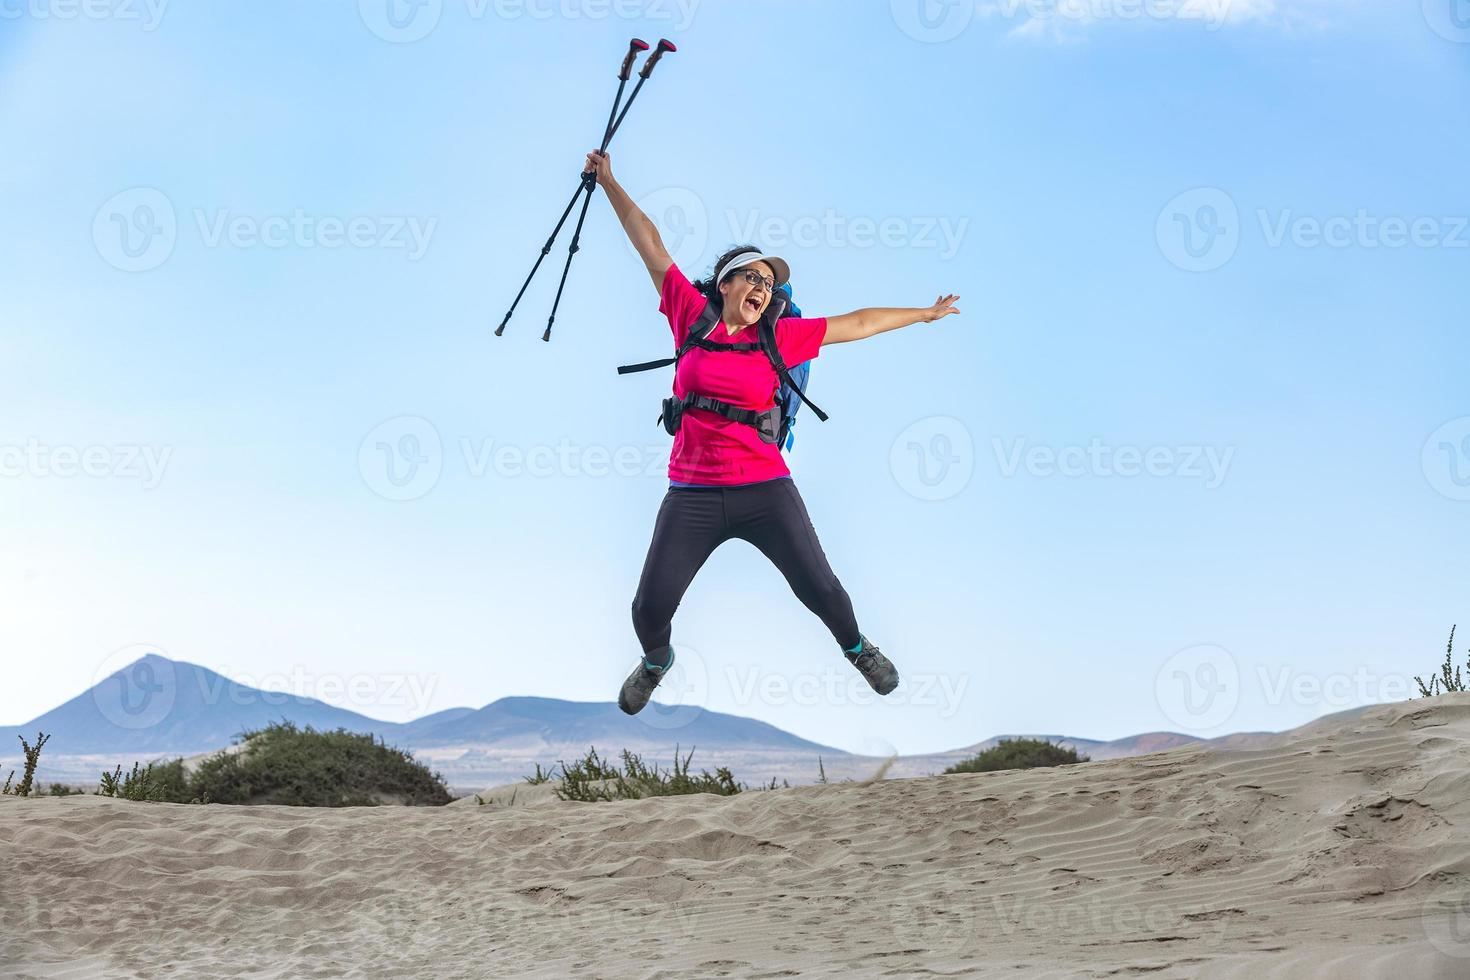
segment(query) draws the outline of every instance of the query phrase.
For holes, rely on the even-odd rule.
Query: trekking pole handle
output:
[[[642,69],[639,73],[639,77],[646,80],[662,56],[666,52],[677,52],[676,44],[661,37],[653,53],[649,55]]]
[[[633,63],[639,53],[648,50],[649,45],[637,37],[630,39],[629,49],[618,74],[620,81],[627,81],[630,77]]]

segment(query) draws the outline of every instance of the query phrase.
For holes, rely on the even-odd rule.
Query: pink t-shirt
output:
[[[790,474],[779,447],[762,441],[755,427],[695,407],[686,411],[672,448],[668,473],[670,480],[686,483],[732,485],[779,478]],[[772,408],[780,382],[764,351],[707,351],[695,346],[678,362],[672,392],[680,398],[694,391],[756,412]],[[676,351],[704,309],[705,299],[676,265],[671,265],[664,279],[659,309],[669,319]],[[817,358],[827,325],[826,318],[787,318],[779,319],[776,328],[777,347],[788,367]],[[758,343],[758,325],[747,326],[732,336],[721,322],[707,338],[720,343]]]

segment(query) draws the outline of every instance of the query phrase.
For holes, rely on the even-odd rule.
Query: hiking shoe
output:
[[[844,655],[859,671],[872,688],[881,695],[887,695],[898,685],[899,677],[896,668],[866,637],[861,636],[861,649],[856,653],[844,651]]]
[[[664,667],[649,664],[646,659],[642,659],[625,681],[619,694],[618,703],[621,710],[630,715],[636,714],[644,708],[673,662],[672,656],[668,665]]]

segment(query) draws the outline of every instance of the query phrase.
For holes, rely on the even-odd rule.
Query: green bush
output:
[[[201,761],[189,783],[191,795],[216,803],[265,804],[330,807],[380,804],[387,801],[416,805],[446,805],[452,798],[442,776],[431,772],[404,751],[389,747],[373,735],[341,730],[320,733],[308,725],[301,731],[290,721],[273,723],[261,730],[243,732],[239,739],[246,747],[239,752],[222,752]]]
[[[1090,761],[1088,756],[1080,756],[1072,749],[1041,740],[1023,739],[1002,739],[999,744],[945,770],[945,774],[981,772],[1048,767],[1074,764]]]
[[[704,769],[696,776],[689,771],[693,750],[681,759],[676,746],[672,771],[667,771],[645,764],[639,755],[626,749],[622,751],[623,768],[603,760],[592,746],[586,756],[570,763],[559,762],[561,785],[556,791],[559,798],[565,801],[591,802],[701,793],[730,796],[749,788],[737,782],[728,768],[718,767],[713,775]],[[763,789],[776,789],[774,781]]]
[[[181,757],[167,762],[149,762],[145,768],[135,762],[130,773],[123,775],[120,765],[111,773],[103,773],[97,795],[137,801],[184,803],[208,802],[192,790]]]

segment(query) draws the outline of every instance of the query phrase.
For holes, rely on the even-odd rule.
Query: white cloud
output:
[[[1232,25],[1258,23],[1290,31],[1327,27],[1330,12],[1338,12],[1367,0],[976,0],[976,13],[983,18],[1016,23],[1009,33],[1011,37],[1059,41],[1081,40],[1094,25],[1106,23],[1186,22],[1198,24],[1210,32]]]

